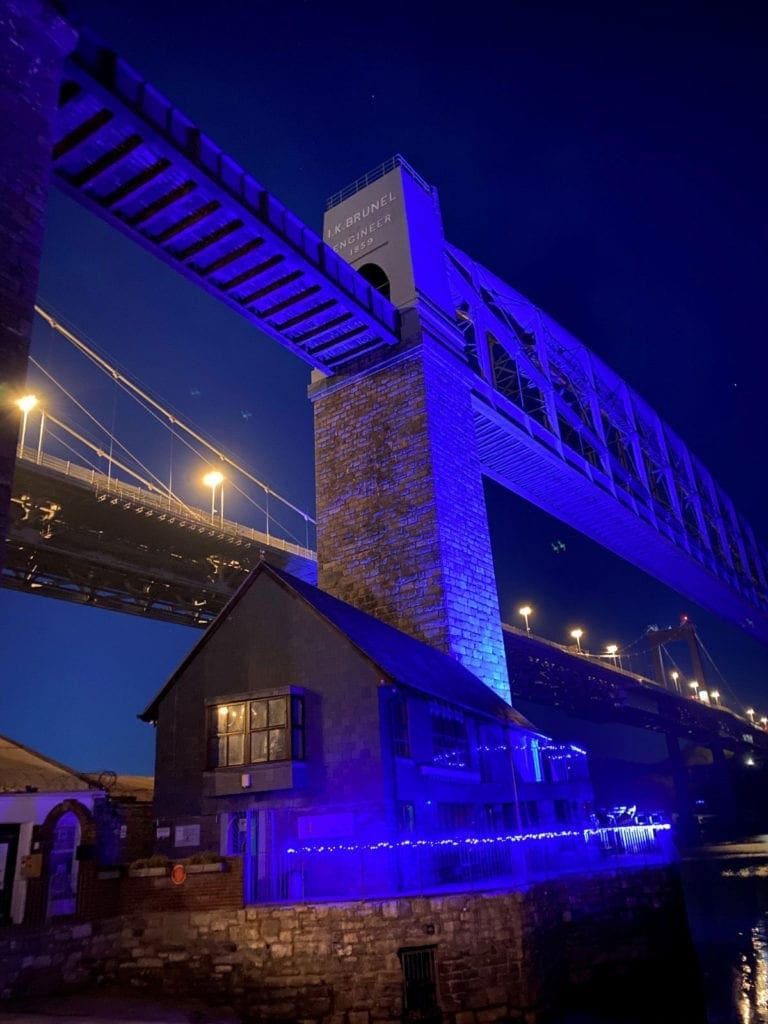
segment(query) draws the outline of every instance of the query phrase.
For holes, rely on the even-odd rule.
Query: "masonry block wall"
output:
[[[510,696],[483,488],[472,417],[469,383],[437,342],[424,332],[419,343],[385,364],[345,383],[320,383],[313,388],[318,539],[318,580],[320,588],[455,657],[508,702]]]
[[[74,31],[64,23],[50,0],[0,0],[0,541],[6,538],[20,413],[13,403],[22,391],[26,377],[28,353],[38,283],[45,214],[50,175],[51,127],[58,99],[60,68],[64,55],[72,49],[76,40]],[[0,566],[2,570],[4,543],[0,543]]]
[[[494,1021],[538,1021],[546,1011],[576,1003],[579,992],[618,990],[634,1009],[645,991],[665,992],[665,1007],[679,991],[689,1012],[699,997],[692,944],[677,872],[666,867],[565,877],[520,891],[321,904],[264,905],[231,910],[169,912],[167,903],[155,908],[150,900],[129,915],[90,923],[61,923],[39,931],[0,929],[0,1000],[42,992],[115,981],[169,997],[197,996],[210,1004],[225,1003],[259,1022],[298,1020],[320,1024],[364,1024],[403,1020],[403,973],[398,950],[428,947],[434,956],[438,1004],[444,1024],[490,1024]]]

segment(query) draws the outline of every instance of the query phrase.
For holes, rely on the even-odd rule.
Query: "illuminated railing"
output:
[[[286,541],[271,534],[256,530],[228,520],[211,522],[210,512],[197,509],[169,496],[132,485],[101,473],[94,469],[88,469],[70,461],[46,454],[38,454],[30,448],[25,448],[19,455],[19,459],[66,476],[90,486],[97,498],[109,497],[124,502],[134,502],[159,514],[195,524],[199,529],[220,534],[235,540],[245,539],[314,561],[317,557],[316,552],[309,548]]]
[[[395,895],[423,895],[441,892],[506,889],[567,874],[672,862],[675,854],[668,823],[596,829],[570,829],[526,834],[432,839],[407,839],[391,842],[359,843],[332,840],[291,847],[267,864],[258,855],[246,855],[245,872],[252,882],[249,886],[252,902],[385,898]]]

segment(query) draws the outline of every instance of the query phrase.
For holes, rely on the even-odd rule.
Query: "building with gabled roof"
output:
[[[110,771],[98,774],[78,772],[6,736],[0,736],[0,924],[33,923],[54,918],[88,916],[92,911],[91,880],[83,877],[94,873],[95,865],[114,865],[146,852],[151,808],[151,780],[140,777],[121,777]],[[88,871],[82,871],[83,861],[88,861]]]
[[[262,561],[139,717],[157,727],[154,812],[157,825],[156,851],[176,858],[204,850],[250,856],[245,887],[252,900],[308,895],[304,878],[298,891],[286,855],[300,843],[335,842],[358,848],[401,840],[553,829],[586,824],[592,797],[584,752],[553,743],[458,661],[271,565]]]

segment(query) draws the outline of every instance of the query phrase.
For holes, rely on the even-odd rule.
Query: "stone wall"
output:
[[[20,414],[14,403],[21,395],[27,373],[27,361],[38,281],[47,199],[50,179],[52,122],[58,101],[60,67],[65,54],[75,46],[76,34],[61,18],[51,0],[0,0],[0,209],[0,570],[2,566]]]
[[[317,381],[310,392],[314,404],[318,565],[318,586],[329,593],[456,658],[508,702],[510,694],[482,480],[468,381],[426,332],[419,345],[388,363],[345,383]]]
[[[400,1021],[403,1010],[403,973],[398,951],[408,947],[434,948],[439,1009],[446,1024],[487,1024],[499,1020],[540,1021],[544,1012],[578,1000],[579,993],[623,987],[628,994],[640,978],[662,988],[670,980],[694,997],[683,970],[694,961],[679,879],[675,868],[645,868],[641,870],[573,876],[511,892],[459,894],[344,903],[267,905],[225,910],[163,912],[151,898],[132,914],[89,924],[63,924],[40,931],[10,928],[0,932],[0,989],[5,999],[73,986],[116,983],[159,996],[193,995],[213,1004],[229,1004],[247,1021],[314,1021],[320,1024],[367,1024],[374,1021]]]

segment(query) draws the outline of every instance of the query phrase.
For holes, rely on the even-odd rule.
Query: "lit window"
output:
[[[209,763],[211,767],[233,766],[290,760],[299,760],[304,758],[303,705],[301,698],[287,695],[229,703],[211,708],[209,716]]]

